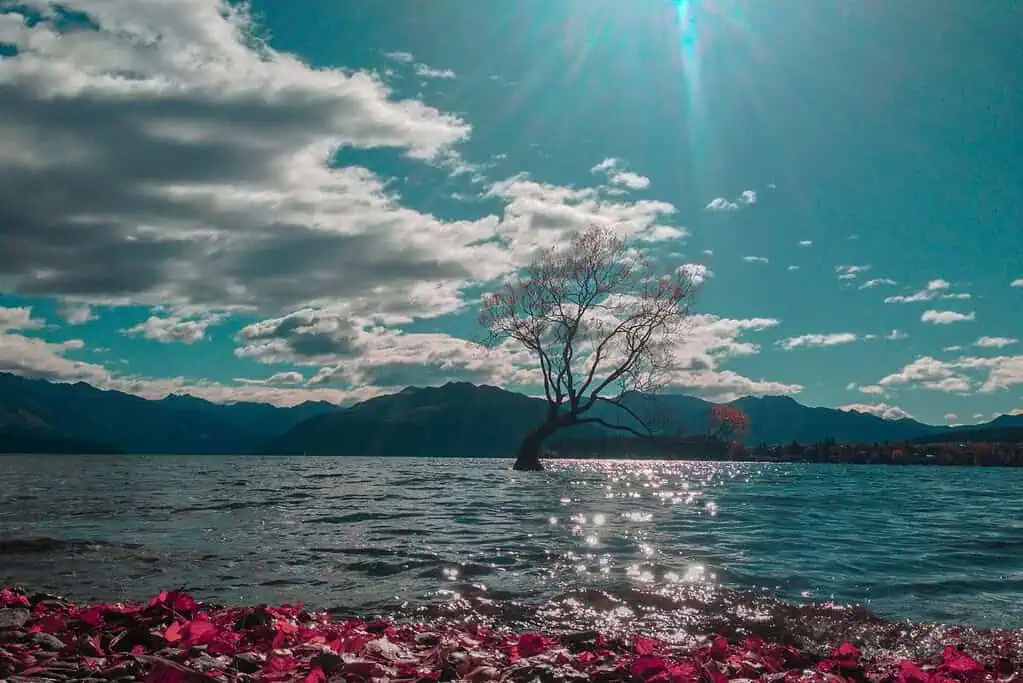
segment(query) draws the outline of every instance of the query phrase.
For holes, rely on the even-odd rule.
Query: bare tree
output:
[[[640,251],[629,247],[612,228],[596,226],[574,237],[565,248],[545,251],[521,276],[483,298],[478,320],[488,333],[482,344],[491,349],[505,345],[523,347],[537,358],[548,408],[544,421],[524,438],[513,469],[521,470],[543,470],[540,458],[543,442],[558,430],[576,425],[593,424],[642,436],[651,434],[650,426],[622,400],[631,392],[656,392],[674,365],[673,349],[688,315],[695,288],[692,276],[684,268],[658,277]],[[585,415],[600,402],[613,405],[631,417],[636,426]]]

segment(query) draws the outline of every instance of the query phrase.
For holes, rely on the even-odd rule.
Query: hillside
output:
[[[189,396],[171,396],[158,400],[150,400],[117,391],[103,391],[85,383],[63,384],[24,378],[9,374],[0,374],[0,435],[16,435],[24,441],[34,434],[34,438],[61,439],[106,444],[114,450],[135,453],[164,453],[199,454],[251,452],[257,445],[308,418],[338,408],[329,403],[310,403],[287,409],[265,404],[245,403],[222,405]]]
[[[545,401],[494,387],[452,382],[441,387],[411,388],[344,408],[325,403],[307,403],[290,409],[255,403],[224,405],[189,396],[171,396],[155,401],[115,391],[102,391],[84,383],[60,384],[0,374],[0,452],[102,452],[204,454],[229,453],[308,454],[367,456],[444,456],[513,457],[523,435],[542,421],[546,408]],[[806,444],[832,439],[841,442],[1023,440],[1023,416],[1002,416],[987,424],[952,429],[908,420],[888,421],[872,415],[802,405],[788,396],[746,397],[732,402],[750,416],[750,431],[742,438],[748,445],[798,442]],[[648,395],[633,394],[625,402],[636,413],[651,419],[661,433],[695,435],[705,433],[713,403],[695,397],[675,394]],[[604,434],[604,429],[589,425],[559,432],[549,444]],[[600,403],[593,413],[612,423],[636,425],[625,411]]]
[[[420,389],[410,388],[398,394],[378,397],[352,407],[312,418],[264,444],[260,452],[286,454],[393,456],[442,456],[513,457],[523,435],[543,420],[545,401],[496,388],[455,382],[442,387]],[[927,425],[911,420],[888,421],[872,415],[804,406],[789,397],[742,398],[732,403],[750,414],[751,429],[744,439],[747,444],[800,442],[809,443],[834,438],[839,441],[901,441],[941,433],[949,428]],[[636,395],[627,396],[626,404],[639,415],[653,418],[663,431],[699,434],[705,432],[713,403],[686,395]],[[601,405],[595,413],[613,423],[635,425],[635,420],[613,406]],[[549,443],[554,448],[559,441],[599,434],[602,429],[589,426],[559,432]]]

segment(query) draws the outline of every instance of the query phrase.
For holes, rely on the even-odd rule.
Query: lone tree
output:
[[[544,441],[560,429],[589,423],[642,436],[653,435],[649,425],[622,401],[631,392],[649,393],[658,390],[674,364],[673,350],[689,312],[695,289],[692,273],[682,267],[665,275],[655,275],[643,254],[620,239],[613,228],[596,226],[574,237],[565,247],[547,250],[519,277],[483,298],[478,320],[488,333],[482,344],[491,349],[505,345],[518,346],[528,350],[539,362],[547,408],[545,420],[524,438],[514,465],[515,470],[542,471],[540,456]],[[599,403],[612,404],[632,417],[639,427],[607,422],[604,418],[587,415]]]

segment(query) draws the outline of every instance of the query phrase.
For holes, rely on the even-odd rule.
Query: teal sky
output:
[[[787,393],[809,405],[845,406],[936,423],[980,422],[1023,406],[1023,94],[1022,3],[969,1],[637,0],[256,1],[247,13],[215,0],[158,0],[145,4],[71,0],[60,5],[32,1],[0,11],[0,369],[153,395],[182,390],[218,400],[354,400],[405,386],[466,379],[534,391],[525,359],[511,354],[485,357],[461,341],[477,334],[474,309],[481,291],[527,261],[530,251],[594,222],[615,223],[663,262],[704,264],[710,271],[701,289],[692,334],[679,345],[679,358],[703,361],[675,373],[673,391],[726,400],[745,394]]]

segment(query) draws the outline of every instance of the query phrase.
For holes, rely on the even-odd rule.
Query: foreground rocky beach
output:
[[[1016,681],[1023,670],[1018,640],[1014,633],[987,633],[982,640],[949,629],[930,655],[907,659],[893,652],[862,651],[855,643],[841,642],[820,651],[801,650],[796,643],[766,642],[757,636],[730,640],[722,636],[684,645],[643,637],[582,632],[557,634],[515,633],[479,624],[436,619],[422,623],[400,623],[383,620],[337,620],[327,613],[309,613],[300,605],[227,607],[202,603],[182,591],[162,592],[147,603],[81,604],[55,596],[0,588],[0,680],[10,683],[57,681],[180,683],[190,682],[295,681],[318,683],[329,681],[628,681],[676,683],[762,680],[774,683],[863,681],[909,683]]]

